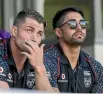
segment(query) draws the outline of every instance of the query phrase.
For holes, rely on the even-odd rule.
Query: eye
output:
[[[43,36],[43,32],[39,32],[37,33],[39,36]]]
[[[75,26],[76,26],[76,21],[70,21],[69,20],[68,25]]]
[[[87,29],[88,25],[89,22],[84,20],[82,20],[81,19],[80,24],[83,29]]]
[[[27,29],[25,30],[29,33],[32,33],[34,31],[31,29]]]
[[[72,29],[75,29],[77,24],[75,20],[71,20],[67,22],[68,26]]]

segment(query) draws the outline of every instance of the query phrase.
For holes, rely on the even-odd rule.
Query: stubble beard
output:
[[[83,36],[83,39],[78,39],[74,38],[74,34],[70,39],[70,37],[68,38],[64,38],[64,42],[65,42],[70,45],[74,45],[72,46],[76,45],[79,46],[83,44],[85,40],[86,36]]]
[[[20,52],[27,52],[26,48],[23,46],[23,43],[19,43],[15,41],[15,44],[17,48]]]

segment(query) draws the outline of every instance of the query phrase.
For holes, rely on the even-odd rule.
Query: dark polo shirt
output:
[[[54,78],[49,81],[55,85],[53,86],[59,88],[60,92],[72,92],[77,93],[75,92],[84,93],[102,93],[103,91],[103,68],[101,64],[91,57],[86,53],[82,51],[80,51],[79,60],[78,58],[78,63],[75,69],[72,69],[70,62],[64,54],[61,47],[59,43],[54,45],[53,46],[46,50],[44,55],[45,59],[45,63],[47,71],[52,75],[50,76]]]
[[[7,40],[0,40],[0,80],[7,82],[9,85],[9,86],[15,88],[13,87],[18,88],[26,88],[30,89],[34,88],[35,84],[34,71],[32,68],[32,67],[29,63],[28,58],[25,62],[25,64],[23,70],[19,73],[17,70],[12,54],[10,45],[10,41],[9,39]]]
[[[7,82],[8,83],[10,87],[15,88],[24,88],[31,89],[35,87],[35,74],[33,69],[29,62],[28,58],[25,62],[23,70],[19,73],[17,70],[13,57],[11,50],[10,43],[10,39],[5,39],[7,40],[0,40],[0,80],[3,81]],[[46,56],[45,58],[44,56],[44,63],[47,71],[47,75],[49,80],[52,87],[56,87],[55,83],[56,83],[54,79],[55,79],[55,77],[51,75],[55,75],[51,72],[55,69],[50,70],[50,65],[48,68],[47,65],[49,63],[45,63]]]

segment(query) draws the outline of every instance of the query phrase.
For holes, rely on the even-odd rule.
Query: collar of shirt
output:
[[[10,39],[8,39],[7,42],[7,48],[8,58],[8,62],[10,66],[16,67],[15,62],[13,58],[13,57],[10,44]]]
[[[7,40],[8,45],[6,46],[8,46],[7,49],[8,57],[8,61],[9,65],[15,68],[16,68],[16,66],[12,53],[10,44],[10,40],[11,39]],[[24,66],[24,70],[26,66],[26,70],[28,65],[29,69],[32,69],[32,66],[30,64],[28,59],[26,59]]]
[[[59,43],[56,44],[57,47],[60,59],[61,62],[59,63],[65,64],[69,64],[69,62],[67,58],[63,52],[61,47]],[[78,61],[80,66],[80,63],[82,67],[88,67],[88,64],[86,64],[86,58],[88,57],[85,56],[83,51],[81,49],[79,57]]]

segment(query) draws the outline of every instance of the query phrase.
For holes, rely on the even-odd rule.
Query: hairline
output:
[[[63,24],[64,21],[66,16],[67,16],[68,13],[74,12],[78,13],[84,18],[78,11],[69,10],[65,12],[64,12],[59,19],[56,24],[56,26],[61,26],[59,25]]]
[[[20,19],[18,19],[18,23],[16,25],[12,24],[15,26],[19,28],[21,24],[24,24],[25,23],[27,18],[29,18],[35,20],[39,23],[42,23],[44,27],[44,23],[38,21],[38,20],[31,16],[26,16]]]

